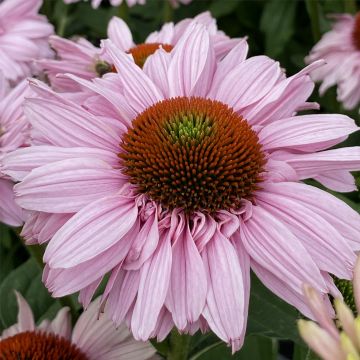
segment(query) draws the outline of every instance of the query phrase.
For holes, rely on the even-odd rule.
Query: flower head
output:
[[[7,85],[4,77],[0,71],[0,88],[2,92],[0,103],[0,200],[0,222],[13,226],[20,226],[23,222],[23,212],[19,206],[15,203],[13,189],[14,182],[2,172],[2,161],[4,156],[8,153],[19,148],[27,145],[30,137],[29,125],[23,113],[22,107],[25,96],[30,95],[30,90],[26,81],[22,81],[13,89],[6,89]]]
[[[325,59],[326,65],[321,68],[315,70],[310,74],[315,81],[322,81],[320,88],[320,94],[324,94],[326,90],[332,86],[337,85],[337,101],[342,102],[345,109],[352,109],[359,105],[360,101],[360,13],[354,16],[347,14],[333,16],[335,21],[332,30],[323,35],[322,39],[314,46],[306,60],[307,64],[320,59]]]
[[[39,9],[43,0],[5,0],[0,3],[0,68],[6,78],[14,84],[27,76],[33,74],[35,70],[33,61],[38,59],[52,56],[52,52],[48,44],[48,38],[53,32],[53,27],[47,22],[46,18],[38,14]]]
[[[360,168],[360,151],[357,147],[326,150],[358,130],[353,120],[343,115],[295,115],[298,110],[317,108],[316,104],[306,102],[314,86],[307,73],[323,63],[316,63],[287,79],[278,63],[263,55],[247,59],[247,45],[244,39],[221,60],[217,62],[211,35],[203,25],[192,23],[170,53],[160,49],[140,68],[109,40],[103,44],[117,71],[104,78],[88,81],[72,75],[67,76],[98,95],[95,99],[96,115],[38,82],[32,83],[38,98],[27,100],[26,113],[33,126],[37,145],[8,155],[5,160],[5,172],[21,182],[16,185],[17,202],[34,213],[25,226],[29,242],[49,240],[44,258],[46,263],[44,282],[55,297],[80,291],[80,300],[87,304],[105,274],[111,273],[103,297],[116,324],[126,319],[136,339],[146,339],[153,336],[163,339],[174,325],[184,333],[210,329],[235,349],[241,348],[246,326],[250,287],[250,267],[270,289],[306,314],[312,315],[302,292],[302,283],[307,282],[324,294],[339,294],[330,275],[350,279],[356,258],[355,251],[360,249],[360,216],[348,206],[325,191],[304,184],[300,181],[311,176],[334,190],[354,190],[354,180],[349,171]],[[39,163],[39,154],[46,154]]]
[[[185,19],[176,24],[171,23],[167,23],[158,31],[151,33],[143,44],[135,44],[133,40],[131,32],[126,23],[121,19],[117,17],[113,17],[109,23],[108,28],[108,37],[120,50],[132,55],[134,62],[142,68],[149,56],[161,47],[169,53],[192,22],[197,22],[206,26],[211,35],[217,59],[221,59],[234,46],[241,40],[239,39],[231,39],[222,32],[218,30],[215,19],[211,16],[210,12],[205,12],[198,15],[193,19]],[[45,59],[38,61],[38,65],[43,69],[49,78],[53,88],[58,91],[79,91],[79,86],[69,79],[63,76],[59,74],[70,73],[88,80],[101,76],[107,73],[116,71],[109,57],[99,49],[83,38],[75,40],[70,40],[55,36],[51,36],[50,41],[52,48],[57,52],[57,59]]]
[[[345,304],[341,298],[337,298],[334,302],[338,321],[337,325],[333,321],[327,310],[325,305],[317,292],[310,287],[305,286],[305,292],[309,303],[312,309],[318,324],[311,321],[299,320],[298,325],[300,333],[303,338],[314,351],[325,360],[335,360],[360,359],[360,256],[356,264],[353,282],[353,295],[357,311],[357,315],[352,313],[351,309]],[[340,326],[341,331],[337,328]]]
[[[0,358],[10,360],[21,360],[32,359],[45,360],[50,358],[54,360],[107,360],[120,358],[124,360],[136,359],[147,360],[155,354],[155,350],[150,343],[142,343],[134,340],[124,325],[116,328],[104,313],[99,316],[99,298],[91,303],[87,310],[81,314],[72,330],[71,319],[68,308],[61,308],[53,321],[46,319],[36,326],[31,308],[22,296],[16,291],[16,296],[19,309],[17,323],[4,331],[0,338]]]

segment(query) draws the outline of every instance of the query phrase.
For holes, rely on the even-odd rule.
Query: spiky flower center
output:
[[[156,43],[142,43],[128,50],[127,53],[131,54],[133,56],[134,60],[134,61],[138,66],[142,68],[143,67],[145,62],[149,56],[153,54],[156,50],[160,48],[160,45],[166,52],[170,52],[173,48],[173,46],[168,44]]]
[[[140,193],[144,193],[167,209],[182,208],[187,212],[200,211],[212,212],[222,209],[226,210],[239,208],[241,199],[251,199],[254,191],[258,189],[265,160],[257,135],[243,118],[226,105],[218,101],[193,97],[179,97],[165,100],[157,103],[147,109],[133,120],[132,126],[124,136],[121,146],[123,151],[119,155],[125,172]]]
[[[69,341],[55,334],[36,331],[26,331],[0,341],[0,360],[48,360],[88,360],[88,358],[73,344]]]
[[[355,46],[359,51],[360,49],[360,13],[359,11],[355,17],[355,25],[353,31],[353,41]]]

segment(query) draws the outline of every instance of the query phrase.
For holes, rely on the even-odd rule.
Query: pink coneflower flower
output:
[[[308,64],[319,59],[325,59],[326,65],[312,72],[311,76],[316,81],[322,81],[320,88],[320,95],[324,94],[326,90],[332,86],[337,85],[337,101],[342,102],[345,109],[352,109],[359,105],[360,99],[360,12],[355,16],[345,14],[333,16],[335,23],[331,31],[327,32],[311,51],[309,56],[305,59]]]
[[[7,153],[27,145],[30,136],[28,123],[25,118],[22,107],[25,96],[30,94],[27,82],[23,81],[17,85],[14,89],[8,91],[5,78],[0,71],[0,161],[0,222],[13,226],[20,226],[23,222],[23,212],[19,206],[15,203],[13,189],[14,182],[9,177],[2,173],[2,162],[3,158]]]
[[[146,360],[153,356],[156,352],[150,343],[136,342],[123,324],[117,329],[104,313],[99,316],[99,299],[94,301],[80,316],[72,330],[71,319],[68,308],[61,308],[54,320],[43,320],[40,325],[36,326],[31,308],[23,297],[16,291],[16,296],[19,309],[17,323],[4,331],[0,338],[0,358],[8,360],[26,360],[30,359],[43,360],[111,360],[115,359],[130,360]]]
[[[133,40],[131,32],[127,25],[122,19],[115,17],[112,18],[108,26],[108,38],[121,50],[129,54],[131,54],[136,64],[143,67],[146,60],[161,46],[165,51],[170,52],[179,39],[193,21],[197,22],[206,26],[211,35],[214,46],[217,59],[220,59],[238,43],[240,39],[231,39],[222,32],[218,30],[215,19],[211,16],[210,12],[205,12],[198,15],[193,19],[184,19],[177,24],[167,23],[158,31],[151,33],[143,44],[135,44]],[[50,41],[51,45],[57,54],[58,59],[45,59],[38,62],[40,66],[49,77],[52,87],[58,91],[78,91],[79,87],[72,81],[57,74],[70,73],[88,80],[98,77],[115,70],[110,61],[105,55],[101,56],[101,49],[96,47],[83,38],[74,41],[55,36],[51,36]]]
[[[325,305],[317,291],[309,286],[305,286],[305,291],[309,304],[312,309],[318,324],[311,321],[299,320],[298,325],[300,333],[305,342],[324,360],[335,360],[360,359],[360,257],[359,257],[354,271],[353,288],[353,294],[355,303],[357,310],[357,315],[352,313],[351,309],[339,298],[335,299],[334,303],[335,305],[337,318],[342,329],[341,332],[337,327],[328,313]]]
[[[49,24],[44,16],[38,14],[39,9],[42,4],[42,0],[5,0],[0,3],[0,69],[8,80],[10,80],[13,84],[26,77],[32,74],[35,70],[33,63],[34,60],[51,56],[52,52],[48,45],[48,38],[53,32],[53,26]]]
[[[235,350],[241,348],[246,326],[250,286],[250,267],[270,289],[307,315],[312,316],[302,293],[302,283],[307,282],[323,294],[338,294],[330,275],[350,279],[356,258],[354,250],[360,250],[360,216],[347,205],[327,192],[300,182],[312,176],[335,190],[353,190],[355,185],[349,171],[360,169],[360,151],[358,147],[327,150],[358,129],[353,120],[343,115],[295,115],[299,110],[316,108],[316,104],[305,102],[315,87],[307,73],[322,63],[316,63],[287,79],[278,63],[265,56],[247,58],[247,45],[244,39],[220,61],[216,61],[213,44],[204,26],[192,23],[170,54],[161,48],[145,63],[143,70],[107,39],[104,46],[117,71],[103,79],[88,81],[68,75],[97,94],[97,116],[37,82],[34,87],[40,97],[28,100],[26,112],[39,139],[38,145],[9,154],[5,160],[5,172],[21,182],[16,185],[17,201],[24,208],[39,213],[32,221],[54,233],[45,252],[44,282],[55,297],[79,291],[81,302],[87,303],[105,274],[111,274],[103,296],[115,324],[126,320],[136,339],[164,338],[174,325],[182,332],[211,329]]]
[[[127,6],[131,7],[137,4],[140,5],[144,5],[146,2],[146,0],[125,0],[127,5]],[[168,0],[174,7],[178,6],[179,3],[185,4],[189,4],[192,0]],[[110,0],[110,4],[113,6],[119,6],[125,1],[123,0]],[[92,0],[91,3],[92,7],[96,9],[97,8],[98,8],[102,1],[103,0]],[[79,2],[81,0],[65,0],[63,1],[67,4]]]

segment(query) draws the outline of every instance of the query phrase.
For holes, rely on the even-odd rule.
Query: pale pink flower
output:
[[[140,5],[144,5],[146,2],[146,0],[125,0],[127,5],[127,6],[131,7],[137,4]],[[184,4],[188,4],[193,0],[167,0],[175,7],[177,7],[179,3]],[[103,0],[91,0],[91,4],[94,9],[98,8],[102,1]],[[125,1],[123,0],[110,0],[110,4],[113,6],[119,6]],[[79,2],[81,0],[65,0],[63,1],[67,4]]]
[[[8,89],[6,80],[0,71],[0,161],[0,222],[13,226],[20,226],[23,222],[23,212],[19,206],[15,203],[14,198],[13,187],[14,183],[9,177],[2,173],[2,161],[5,154],[28,144],[30,135],[28,122],[26,121],[22,108],[24,97],[30,93],[28,85],[25,80],[20,83],[12,90]]]
[[[355,303],[357,310],[357,316],[353,314],[350,308],[345,304],[341,298],[338,298],[334,301],[338,323],[341,327],[343,331],[340,331],[329,314],[325,304],[316,290],[308,286],[303,287],[308,301],[318,324],[311,321],[299,320],[298,325],[300,333],[305,342],[324,360],[339,360],[360,359],[360,257],[359,257],[354,271],[353,288],[353,292]]]
[[[16,296],[19,309],[17,323],[5,330],[0,337],[0,357],[7,360],[28,359],[47,360],[45,359],[60,360],[113,360],[117,359],[128,360],[145,360],[150,358],[155,359],[154,355],[156,351],[149,342],[136,342],[123,324],[116,328],[112,322],[105,314],[99,314],[100,299],[95,300],[80,316],[72,330],[69,308],[65,307],[59,310],[53,321],[46,319],[36,326],[33,313],[28,303],[17,291]]]
[[[52,52],[48,44],[48,38],[53,32],[53,26],[49,24],[44,16],[38,14],[39,9],[42,4],[42,0],[6,0],[0,3],[0,69],[8,80],[13,84],[36,72],[33,62],[34,60],[52,56]]]
[[[360,102],[360,12],[355,17],[349,14],[335,15],[333,17],[335,21],[332,30],[324,34],[320,41],[314,46],[309,55],[305,60],[310,63],[319,59],[325,59],[326,65],[313,71],[311,75],[314,81],[322,81],[319,91],[322,96],[328,88],[337,85],[337,101],[342,102],[345,109],[352,109],[358,106]]]
[[[302,284],[306,282],[323,294],[339,294],[329,273],[350,280],[356,258],[355,251],[360,250],[360,216],[347,205],[327,192],[305,184],[300,180],[311,177],[337,191],[352,191],[355,187],[350,171],[360,169],[360,151],[358,147],[326,150],[359,129],[348,116],[323,114],[295,116],[297,111],[317,108],[317,104],[306,102],[315,87],[307,73],[323,63],[315,63],[287,79],[278,63],[265,56],[258,56],[246,59],[248,47],[245,39],[237,44],[221,61],[217,61],[211,36],[204,26],[192,23],[170,53],[160,49],[140,68],[122,51],[108,40],[104,42],[104,48],[118,72],[90,81],[68,75],[85,88],[98,94],[92,112],[38,82],[32,82],[39,98],[27,100],[26,112],[36,135],[37,145],[9,154],[5,160],[5,172],[21,182],[15,186],[18,204],[34,213],[25,228],[30,242],[50,240],[43,258],[46,264],[43,281],[55,297],[80,291],[80,301],[86,306],[106,273],[110,275],[103,297],[115,323],[127,322],[137,340],[155,336],[163,340],[174,325],[183,333],[210,329],[236,350],[241,347],[246,327],[250,287],[250,268],[274,292],[308,316],[313,316],[302,292]]]
[[[236,45],[241,40],[237,38],[232,39],[227,36],[223,32],[218,30],[215,19],[211,16],[210,12],[204,12],[191,19],[185,19],[176,24],[172,23],[165,23],[160,30],[150,34],[143,44],[135,44],[133,40],[131,32],[126,23],[121,19],[117,17],[113,17],[109,23],[107,31],[108,37],[119,49],[132,55],[135,62],[142,67],[149,56],[153,54],[161,45],[166,51],[170,51],[193,21],[205,25],[210,33],[214,46],[217,59],[220,59]],[[80,38],[76,40],[70,40],[55,36],[51,36],[50,41],[52,48],[57,51],[57,59],[43,59],[37,63],[48,76],[52,86],[57,91],[68,91],[70,92],[79,91],[79,86],[69,79],[60,75],[66,73],[70,73],[88,80],[101,76],[105,73],[114,71],[111,61],[106,55],[101,55],[101,49],[94,46],[84,38]]]

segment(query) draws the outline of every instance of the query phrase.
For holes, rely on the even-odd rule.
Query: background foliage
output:
[[[96,45],[101,39],[106,37],[107,24],[112,16],[120,16],[127,22],[137,43],[142,43],[150,32],[158,29],[166,21],[178,21],[187,17],[192,17],[208,9],[217,20],[219,28],[232,37],[248,37],[250,48],[250,55],[266,54],[279,61],[290,76],[304,67],[304,58],[321,35],[331,27],[327,14],[346,12],[355,13],[360,4],[353,0],[194,0],[191,4],[174,9],[169,5],[168,1],[158,0],[147,0],[146,6],[135,6],[129,9],[125,4],[119,7],[112,7],[104,1],[102,7],[96,10],[92,9],[89,3],[79,3],[66,6],[62,0],[44,0],[42,11],[54,25],[58,34],[67,37],[78,35],[85,36]],[[184,345],[189,351],[189,359],[195,360],[236,359],[240,360],[249,359],[255,360],[290,359],[298,360],[315,358],[300,340],[296,327],[297,311],[272,294],[253,275],[247,337],[243,349],[232,356],[228,348],[214,336],[197,334],[191,338],[184,337]],[[27,298],[33,309],[37,320],[41,321],[45,317],[52,318],[60,306],[70,305],[75,315],[81,310],[76,301],[76,296],[64,299],[52,299],[41,282],[41,249],[32,247],[24,248],[17,230],[0,225],[0,331],[14,323],[16,319],[17,310],[13,289],[18,289]],[[311,100],[319,102],[321,106],[321,112],[341,112],[353,117],[360,126],[360,119],[358,111],[346,112],[336,100],[336,90],[332,87],[322,99],[318,97],[316,88]],[[340,197],[356,210],[360,211],[359,192],[344,195],[334,194]],[[169,352],[171,339],[156,345],[160,353],[175,359]],[[360,145],[360,133],[350,136],[345,145]],[[359,185],[360,178],[358,173],[357,181]]]

